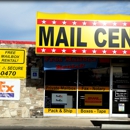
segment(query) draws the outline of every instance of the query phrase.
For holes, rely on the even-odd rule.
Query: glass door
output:
[[[118,65],[112,65],[112,82],[111,95],[113,96],[109,98],[112,100],[111,109],[111,116],[114,117],[128,117],[128,115],[130,112],[130,104],[129,106],[130,102],[129,100],[130,90],[130,65],[116,64]]]

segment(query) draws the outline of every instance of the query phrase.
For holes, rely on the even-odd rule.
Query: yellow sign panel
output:
[[[99,85],[99,87],[95,86],[79,86],[78,89],[78,91],[92,91],[96,92],[94,91],[101,92],[109,92],[109,87],[107,86],[100,87]],[[75,86],[49,86],[47,85],[45,89],[45,90],[58,91],[76,91],[77,89],[77,87]]]
[[[97,86],[99,87],[95,86],[79,86],[78,89],[78,91],[91,91],[104,92],[109,92],[109,89],[111,89],[107,86]]]
[[[59,55],[57,54],[64,55],[115,55],[113,56],[120,55],[124,56],[130,55],[130,32],[129,34],[130,28],[130,16],[128,15],[104,15],[88,14],[82,15],[74,14],[65,14],[67,13],[59,14],[53,14],[37,12],[36,34],[36,53],[39,54],[48,54]]]
[[[7,49],[3,48],[5,49],[0,49],[0,78],[17,78],[22,79],[26,78],[26,50],[24,49]]]
[[[47,113],[50,114],[48,113],[53,114],[76,114],[76,109],[61,108],[44,108],[44,113]],[[109,114],[109,109],[78,109],[78,114]]]
[[[78,87],[74,86],[46,86],[45,90],[59,91],[76,91],[76,88]]]
[[[85,94],[85,102],[84,100],[85,106],[102,106],[102,94]]]
[[[44,111],[46,113],[54,113],[52,114],[57,113],[58,113],[61,114],[59,113],[64,114],[71,114],[76,113],[76,109],[72,109],[64,108],[66,109],[60,108],[45,108]]]
[[[78,109],[78,113],[81,114],[109,114],[109,109]]]

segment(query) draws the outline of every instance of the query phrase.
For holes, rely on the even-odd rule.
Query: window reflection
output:
[[[96,86],[100,88],[105,88],[109,87],[110,75],[110,63],[107,59],[107,62],[99,59],[97,66],[97,68],[91,68],[87,69],[79,70],[79,89],[81,85],[84,88],[88,88],[88,90],[79,90],[78,93],[78,105],[79,109],[109,109],[109,92],[107,91],[101,91],[101,92],[94,90],[90,89],[94,86]],[[93,113],[93,110],[92,112],[89,113]]]
[[[79,85],[82,86],[109,86],[110,72],[110,67],[103,65],[105,66],[101,65],[103,66],[99,66],[95,69],[87,69],[79,70]]]
[[[68,86],[76,86],[77,84],[77,70],[68,70],[62,71],[64,70],[60,71],[54,70],[49,71],[50,70],[46,71],[46,85],[61,85],[65,86],[63,85]]]
[[[120,67],[113,67],[113,89],[130,89],[130,67],[128,66],[124,66]]]

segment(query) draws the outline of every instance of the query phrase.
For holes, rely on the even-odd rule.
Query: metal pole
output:
[[[112,95],[113,91],[112,89],[113,87],[113,67],[110,59],[110,83],[109,96],[109,115],[111,118],[112,114],[112,107],[113,105],[112,106],[113,100]]]
[[[44,118],[44,114],[45,110],[44,112],[45,106],[45,96],[46,84],[46,71],[44,71],[44,87],[43,98],[44,102],[43,111],[43,116]]]
[[[79,80],[79,70],[77,68],[77,83],[76,96],[76,118],[78,115],[78,92]]]

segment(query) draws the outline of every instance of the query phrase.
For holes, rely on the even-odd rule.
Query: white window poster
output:
[[[20,98],[20,80],[18,79],[0,79],[0,100],[19,100]]]
[[[52,93],[52,104],[65,105],[67,104],[67,94],[63,93]]]
[[[125,110],[125,104],[123,103],[119,103],[118,106],[118,111],[120,112],[124,112]]]

